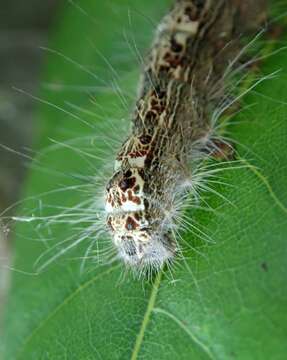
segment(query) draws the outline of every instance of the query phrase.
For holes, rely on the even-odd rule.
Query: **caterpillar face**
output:
[[[132,266],[147,265],[154,267],[161,267],[165,261],[173,257],[175,249],[175,246],[170,246],[171,242],[168,234],[164,234],[159,225],[154,222],[152,218],[149,218],[149,212],[150,208],[149,203],[144,193],[144,188],[143,169],[131,168],[125,172],[119,170],[111,179],[106,189],[106,201],[107,223],[109,230],[112,235],[114,244],[118,250],[119,256],[123,259],[125,263]]]
[[[118,250],[119,255],[127,265],[139,267],[146,265],[150,265],[155,268],[160,268],[163,264],[165,262],[173,257],[173,251],[166,246],[162,241],[162,236],[158,234],[154,234],[148,227],[137,230],[126,230],[126,223],[121,221],[120,230],[118,229],[114,232],[113,237],[114,242]],[[126,214],[127,221],[131,221],[133,214]],[[118,221],[118,217],[114,216],[112,222],[114,223]]]

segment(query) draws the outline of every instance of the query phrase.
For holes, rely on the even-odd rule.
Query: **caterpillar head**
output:
[[[175,248],[171,246],[171,242],[169,238],[160,234],[155,233],[149,225],[142,214],[136,212],[132,213],[114,214],[108,216],[107,222],[112,233],[113,241],[118,251],[119,255],[127,265],[139,267],[147,265],[155,268],[159,268],[167,261],[173,257]]]
[[[164,234],[159,225],[148,216],[148,201],[145,197],[144,192],[144,178],[141,169],[132,168],[125,172],[120,171],[115,174],[110,181],[106,189],[106,202],[107,224],[112,235],[113,241],[118,251],[119,255],[127,265],[136,267],[147,266],[159,268],[167,261],[173,257],[175,250],[175,246],[168,234]]]

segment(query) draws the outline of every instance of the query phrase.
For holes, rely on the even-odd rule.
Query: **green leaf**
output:
[[[4,338],[2,339],[3,359],[9,360],[70,359],[285,359],[287,351],[286,339],[287,329],[286,245],[287,223],[287,156],[286,152],[287,124],[286,89],[287,51],[281,51],[265,60],[263,68],[265,75],[281,68],[276,78],[262,83],[246,96],[245,104],[254,104],[241,113],[230,127],[231,136],[240,144],[236,147],[246,168],[224,170],[220,179],[232,186],[220,185],[213,187],[222,197],[213,193],[205,194],[205,201],[215,210],[210,212],[199,210],[190,211],[190,215],[213,242],[209,244],[191,232],[183,235],[190,248],[185,249],[186,261],[175,264],[172,274],[158,274],[153,283],[126,275],[123,280],[121,264],[101,266],[88,259],[84,273],[79,272],[81,260],[89,243],[84,243],[58,258],[39,274],[35,274],[35,263],[46,249],[51,249],[40,260],[46,262],[61,250],[52,246],[74,235],[74,227],[64,222],[52,227],[47,221],[17,222],[11,289],[6,313]],[[37,120],[41,140],[37,148],[46,150],[35,160],[24,194],[31,198],[23,202],[19,213],[45,217],[55,213],[55,207],[70,207],[86,199],[87,195],[73,188],[66,191],[54,191],[81,184],[77,175],[95,175],[105,183],[105,166],[112,166],[113,155],[105,157],[111,147],[117,150],[113,138],[124,139],[135,94],[140,65],[139,52],[143,54],[152,38],[153,26],[164,13],[170,1],[78,1],[83,8],[67,5],[60,14],[47,59],[44,87],[40,97],[47,103],[40,102]],[[110,84],[115,70],[118,75],[118,83],[123,92],[118,97]],[[71,147],[57,145],[52,141],[63,142]],[[84,156],[79,151],[89,151],[91,157]]]

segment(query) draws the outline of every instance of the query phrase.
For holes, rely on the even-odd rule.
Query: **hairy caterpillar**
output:
[[[120,267],[114,265],[97,269],[97,255],[106,264],[108,258],[96,248],[113,248],[113,256],[117,250],[110,236],[105,239],[105,208],[98,200],[104,198],[103,189],[96,181],[108,181],[100,166],[109,167],[113,165],[110,158],[101,162],[90,156],[94,152],[98,157],[102,154],[98,144],[85,142],[85,134],[101,141],[100,124],[109,122],[111,117],[105,116],[92,128],[88,129],[69,117],[60,123],[59,118],[65,118],[60,112],[57,122],[75,140],[59,135],[59,126],[48,133],[50,138],[56,139],[55,151],[46,154],[49,161],[44,161],[46,181],[37,167],[30,194],[38,197],[23,213],[27,215],[27,223],[18,224],[18,257],[16,265],[18,269],[28,270],[35,259],[47,250],[34,267],[37,273],[52,263],[47,272],[34,277],[16,275],[16,287],[9,310],[14,319],[8,329],[11,353],[19,352],[21,358],[46,356],[50,342],[50,358],[69,357],[81,358],[86,356],[97,357],[95,350],[104,357],[113,358],[108,351],[109,343],[115,357],[129,357],[129,345],[122,345],[127,337],[131,346],[136,335],[134,358],[156,358],[167,345],[170,359],[186,348],[186,358],[191,358],[196,344],[179,329],[183,327],[200,340],[198,357],[203,357],[201,344],[207,348],[211,358],[247,357],[259,350],[256,326],[249,328],[250,342],[240,346],[238,340],[242,335],[242,327],[254,323],[254,314],[259,315],[258,309],[274,308],[274,304],[281,299],[286,275],[282,266],[284,255],[284,231],[285,217],[281,217],[263,183],[255,178],[249,169],[224,172],[223,178],[216,176],[216,180],[222,180],[234,186],[215,186],[198,178],[198,172],[230,167],[224,162],[209,161],[210,155],[220,154],[222,139],[218,126],[227,118],[216,120],[216,116],[233,102],[229,94],[234,85],[235,95],[242,92],[242,85],[230,78],[229,69],[234,73],[250,60],[244,58],[243,63],[231,64],[241,54],[248,52],[239,43],[224,69],[227,73],[224,83],[217,83],[222,95],[207,110],[207,122],[213,124],[212,133],[208,133],[209,147],[202,147],[200,141],[190,144],[191,152],[184,177],[188,182],[184,187],[175,189],[177,198],[171,205],[175,217],[167,219],[166,228],[173,222],[173,227],[176,250],[166,262],[174,258],[173,269],[174,277],[170,283],[167,272],[157,277],[154,286],[141,282],[124,283],[120,287],[114,286],[119,277]],[[246,102],[260,101],[253,112],[243,112],[238,125],[224,130],[224,137],[231,130],[233,139],[243,142],[247,152],[239,148],[239,154],[261,168],[276,193],[284,188],[284,171],[279,173],[275,170],[282,167],[285,130],[282,126],[286,112],[282,112],[282,122],[271,121],[275,106],[253,94]],[[236,205],[237,209],[208,193],[200,193],[200,206],[211,206],[212,212],[205,213],[189,207],[188,212],[183,213],[187,194],[192,200],[203,183],[210,186]],[[188,234],[177,235],[178,229],[183,229],[178,217],[199,225],[214,241],[211,247],[198,240],[190,226]],[[68,175],[90,174],[97,178],[86,177],[83,182],[61,179],[49,171],[57,167]],[[120,116],[110,108],[116,94],[112,94],[104,104],[115,118],[116,130],[108,127],[111,137],[123,131],[118,121]],[[264,312],[257,317],[265,339],[270,339],[270,326],[266,326]],[[176,264],[181,250],[191,271],[178,271]],[[162,264],[137,262],[130,263],[137,274],[142,265],[158,269]],[[90,266],[84,274],[78,274],[78,263],[84,256]],[[99,108],[80,101],[74,103],[99,114]],[[267,81],[264,94],[277,96],[278,90],[273,92]],[[276,337],[275,348],[279,350],[284,329]],[[59,191],[55,196],[38,196],[38,192]],[[268,164],[265,168],[260,161],[252,161],[254,152]],[[264,342],[266,346],[258,351],[262,354],[271,349],[271,341]],[[70,56],[74,56],[63,46],[50,45]],[[85,117],[74,108],[72,112],[96,123],[97,118]],[[164,317],[164,312],[179,321],[174,324]],[[279,312],[273,311],[270,320],[276,321]],[[81,84],[80,80],[72,78],[68,84]],[[225,43],[227,48],[239,39],[235,35],[233,41]],[[281,176],[281,182],[273,182],[272,171],[275,177]],[[108,136],[107,141],[115,150],[116,146]],[[77,133],[75,129],[83,128],[87,133]],[[54,87],[54,98],[47,99],[54,103],[57,93]],[[61,141],[63,150],[58,151],[56,147]],[[229,340],[225,344],[226,334],[232,334]],[[267,271],[262,271],[261,264],[266,264]],[[175,164],[169,152],[170,165]],[[192,250],[184,248],[184,240]],[[261,146],[252,146],[258,139]],[[87,66],[86,60],[76,59]],[[84,192],[77,197],[79,188]],[[201,254],[198,258],[192,249]],[[258,135],[258,129],[266,135]],[[142,332],[141,321],[146,330]],[[38,227],[37,216],[41,220]],[[146,312],[150,318],[148,325]],[[75,340],[70,334],[75,332]],[[162,357],[169,356],[164,351]],[[19,327],[19,318],[23,326]],[[167,327],[170,335],[167,339]],[[95,190],[99,191],[98,199]]]
[[[144,67],[137,103],[132,118],[132,127],[131,134],[119,150],[115,163],[115,171],[106,188],[106,203],[107,223],[120,257],[131,267],[147,267],[158,269],[171,260],[180,249],[176,239],[177,219],[187,192],[196,188],[196,170],[207,156],[214,155],[224,156],[224,152],[231,149],[229,145],[220,139],[216,131],[218,117],[233,104],[228,86],[228,77],[239,59],[242,46],[240,35],[258,27],[265,19],[265,1],[209,0],[177,0],[171,10],[164,18],[157,28],[154,42]]]
[[[82,266],[90,254],[93,259],[100,257],[105,262],[120,258],[130,267],[137,270],[158,269],[181,254],[182,245],[178,242],[180,229],[191,226],[192,219],[185,219],[183,211],[191,197],[197,197],[198,190],[204,188],[202,177],[207,175],[206,169],[202,166],[209,157],[228,158],[233,149],[221,134],[220,118],[242,95],[237,95],[236,91],[241,79],[234,81],[234,75],[240,74],[253,60],[240,62],[247,51],[241,36],[249,32],[255,32],[257,38],[259,26],[265,19],[265,2],[260,0],[254,3],[250,1],[194,1],[174,1],[174,5],[157,27],[153,44],[145,61],[136,104],[132,117],[132,132],[120,148],[116,157],[114,172],[106,186],[101,186],[102,179],[106,181],[106,174],[97,174],[97,179],[88,177],[89,197],[73,206],[55,206],[57,214],[42,217],[41,210],[45,205],[40,202],[37,215],[33,211],[32,216],[14,217],[15,220],[27,222],[41,221],[36,228],[37,236],[46,237],[39,231],[47,228],[51,234],[49,226],[64,223],[72,226],[71,235],[51,246],[45,243],[47,249],[38,259],[36,263],[39,271],[85,240],[91,241],[85,249]],[[85,145],[78,144],[73,148],[73,142],[59,143],[55,144],[90,158],[97,158],[85,151]],[[108,230],[110,234],[107,248],[104,239],[99,240]],[[38,267],[42,260],[53,251],[57,253]],[[45,49],[67,60],[70,60],[59,52]],[[64,110],[68,114],[87,125],[80,117]],[[85,191],[81,186],[71,186],[70,191],[76,190]],[[79,69],[94,74],[80,65]],[[95,194],[95,183],[98,187],[99,195]],[[48,105],[54,105],[37,98]],[[98,251],[98,247],[105,248]]]

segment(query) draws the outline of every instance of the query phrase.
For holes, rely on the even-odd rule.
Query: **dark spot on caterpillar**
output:
[[[140,205],[141,203],[141,199],[138,197],[133,197],[132,201],[137,204]]]
[[[214,159],[219,160],[232,160],[234,157],[234,149],[231,144],[226,143],[228,142],[223,142],[215,140],[213,143],[213,148],[210,153],[210,154]]]
[[[146,167],[150,167],[152,161],[152,157],[150,156],[148,156],[145,160],[144,164]]]
[[[166,53],[164,56],[164,60],[166,60],[172,68],[176,68],[180,63],[180,58],[175,56],[172,56],[174,55],[170,53]]]
[[[140,217],[138,213],[135,213],[134,216],[137,221],[141,220],[140,219]]]
[[[149,207],[149,203],[147,199],[145,197],[144,202],[144,206],[146,211]]]
[[[163,156],[163,151],[164,150],[160,149],[158,151],[158,156]]]
[[[198,18],[197,9],[193,8],[189,6],[187,7],[186,7],[185,11],[185,15],[188,16],[189,20],[194,21],[196,21]]]
[[[175,158],[178,162],[182,161],[180,160],[180,156],[178,155],[176,155]]]
[[[141,135],[139,138],[140,142],[144,145],[146,145],[150,143],[152,139],[153,138],[149,135]]]
[[[156,159],[156,161],[154,161],[152,165],[153,165],[153,171],[155,171],[159,169],[160,167],[159,163]]]
[[[131,170],[129,170],[125,172],[124,175],[125,178],[128,178],[132,176],[132,174]]]
[[[145,180],[145,173],[143,169],[140,169],[138,172],[138,173],[143,180]]]
[[[130,191],[129,189],[127,193],[128,195],[128,200],[131,201],[132,201],[133,197],[131,189]]]
[[[114,231],[114,229],[112,225],[112,220],[110,216],[109,215],[107,222],[108,227],[113,231]]]
[[[138,194],[140,190],[140,186],[138,185],[137,184],[134,188],[135,195],[136,194]]]
[[[172,56],[169,52],[166,52],[165,56],[164,54],[164,60],[165,60],[169,62],[171,60]]]
[[[171,49],[172,51],[177,53],[182,51],[183,48],[181,44],[177,43],[174,37],[172,37],[171,40]]]
[[[193,3],[200,11],[205,5],[206,0],[193,0]]]
[[[159,71],[165,73],[169,72],[170,68],[171,67],[167,66],[161,65],[159,69]]]
[[[158,194],[161,195],[163,194],[163,191],[162,190],[158,190]]]
[[[158,103],[155,105],[153,105],[152,110],[156,112],[157,114],[161,114],[164,110],[164,106],[160,106],[160,104]]]
[[[157,96],[158,99],[163,99],[165,97],[166,93],[166,91],[161,89],[160,85],[156,85],[154,90],[153,91],[153,96]]]
[[[152,121],[153,119],[154,121],[157,115],[156,113],[152,111],[148,111],[146,114],[146,116],[145,116],[147,120],[151,120]]]
[[[127,179],[123,179],[125,180],[121,180],[119,183],[119,186],[121,190],[125,191],[129,186],[128,187],[128,183]]]
[[[138,225],[133,218],[129,216],[126,221],[126,222],[125,226],[128,231],[135,230],[138,226]]]
[[[153,107],[157,105],[158,105],[158,100],[154,98],[152,98],[151,103],[152,108]]]
[[[157,96],[159,99],[163,99],[165,97],[166,93],[167,92],[159,90],[158,92],[157,90]]]
[[[146,167],[150,167],[151,164],[153,160],[154,156],[154,151],[153,149],[149,151],[146,158],[144,163]]]
[[[130,178],[126,178],[122,179],[119,183],[119,186],[122,191],[126,191],[127,189],[131,188],[135,185],[136,181],[136,178],[134,177]]]

